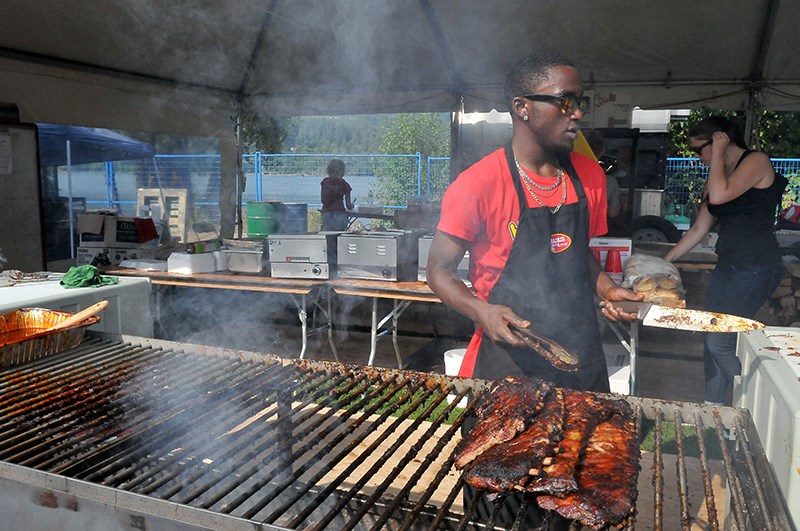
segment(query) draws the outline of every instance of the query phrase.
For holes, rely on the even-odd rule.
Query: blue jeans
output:
[[[781,263],[767,265],[719,266],[712,272],[705,305],[705,310],[752,318],[778,286],[784,269]],[[741,363],[736,354],[737,333],[706,333],[704,348],[705,390],[705,400],[709,402],[721,403],[725,401],[727,391],[735,376],[741,374]]]
[[[348,216],[346,212],[334,211],[330,212],[322,212],[322,218],[321,231],[346,231],[348,224]]]

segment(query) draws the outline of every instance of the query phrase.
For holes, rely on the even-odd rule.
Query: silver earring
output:
[[[527,122],[528,120],[528,116],[526,115],[523,116],[523,121]]]

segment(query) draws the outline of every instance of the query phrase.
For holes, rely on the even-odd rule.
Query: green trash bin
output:
[[[271,201],[267,202],[247,202],[247,238],[260,238],[278,233],[281,211],[281,202]]]

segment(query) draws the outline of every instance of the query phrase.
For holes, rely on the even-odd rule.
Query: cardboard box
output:
[[[607,92],[599,91],[594,94],[592,111],[589,115],[592,123],[592,127],[599,128],[627,128],[631,127],[631,122],[633,106],[629,95],[613,92]]]
[[[156,248],[159,240],[155,224],[151,218],[138,218],[124,217],[102,213],[88,213],[79,215],[77,225],[80,236],[80,247],[116,248]],[[157,235],[148,241],[140,241],[140,235],[142,225],[146,226],[152,224],[152,233]],[[139,224],[140,230],[136,230]]]
[[[621,263],[623,270],[627,261],[630,257],[632,253],[632,240],[628,238],[612,238],[600,237],[590,239],[590,249],[593,251],[599,251],[601,267],[606,271],[606,260],[608,255],[608,251],[614,249],[620,252]],[[610,275],[618,284],[622,282],[622,274]]]
[[[98,267],[109,267],[118,266],[124,260],[155,259],[155,249],[130,249],[118,248],[96,247],[78,247],[76,255],[76,265],[94,265]]]

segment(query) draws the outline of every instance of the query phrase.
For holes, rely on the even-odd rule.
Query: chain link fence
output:
[[[450,181],[450,157],[427,157],[424,164],[425,178],[423,182],[423,160],[420,154],[390,155],[374,154],[352,155],[330,154],[271,154],[256,153],[243,155],[243,169],[247,180],[242,201],[278,201],[286,203],[306,203],[311,210],[320,208],[320,181],[325,177],[327,164],[333,158],[341,158],[346,164],[345,178],[353,188],[352,197],[358,205],[367,205],[370,200],[389,209],[404,208],[414,200],[440,201]],[[125,216],[139,215],[141,189],[152,195],[162,190],[185,190],[185,208],[186,237],[191,240],[193,230],[198,227],[219,227],[220,162],[218,155],[158,155],[151,159],[85,164],[71,168],[71,173],[61,168],[58,175],[58,188],[60,197],[72,197],[74,204],[90,210],[103,209],[116,210]],[[709,169],[696,158],[671,158],[667,159],[665,182],[665,200],[668,217],[693,218]],[[784,197],[784,208],[793,202],[800,202],[800,159],[771,159],[776,169],[791,181]]]

